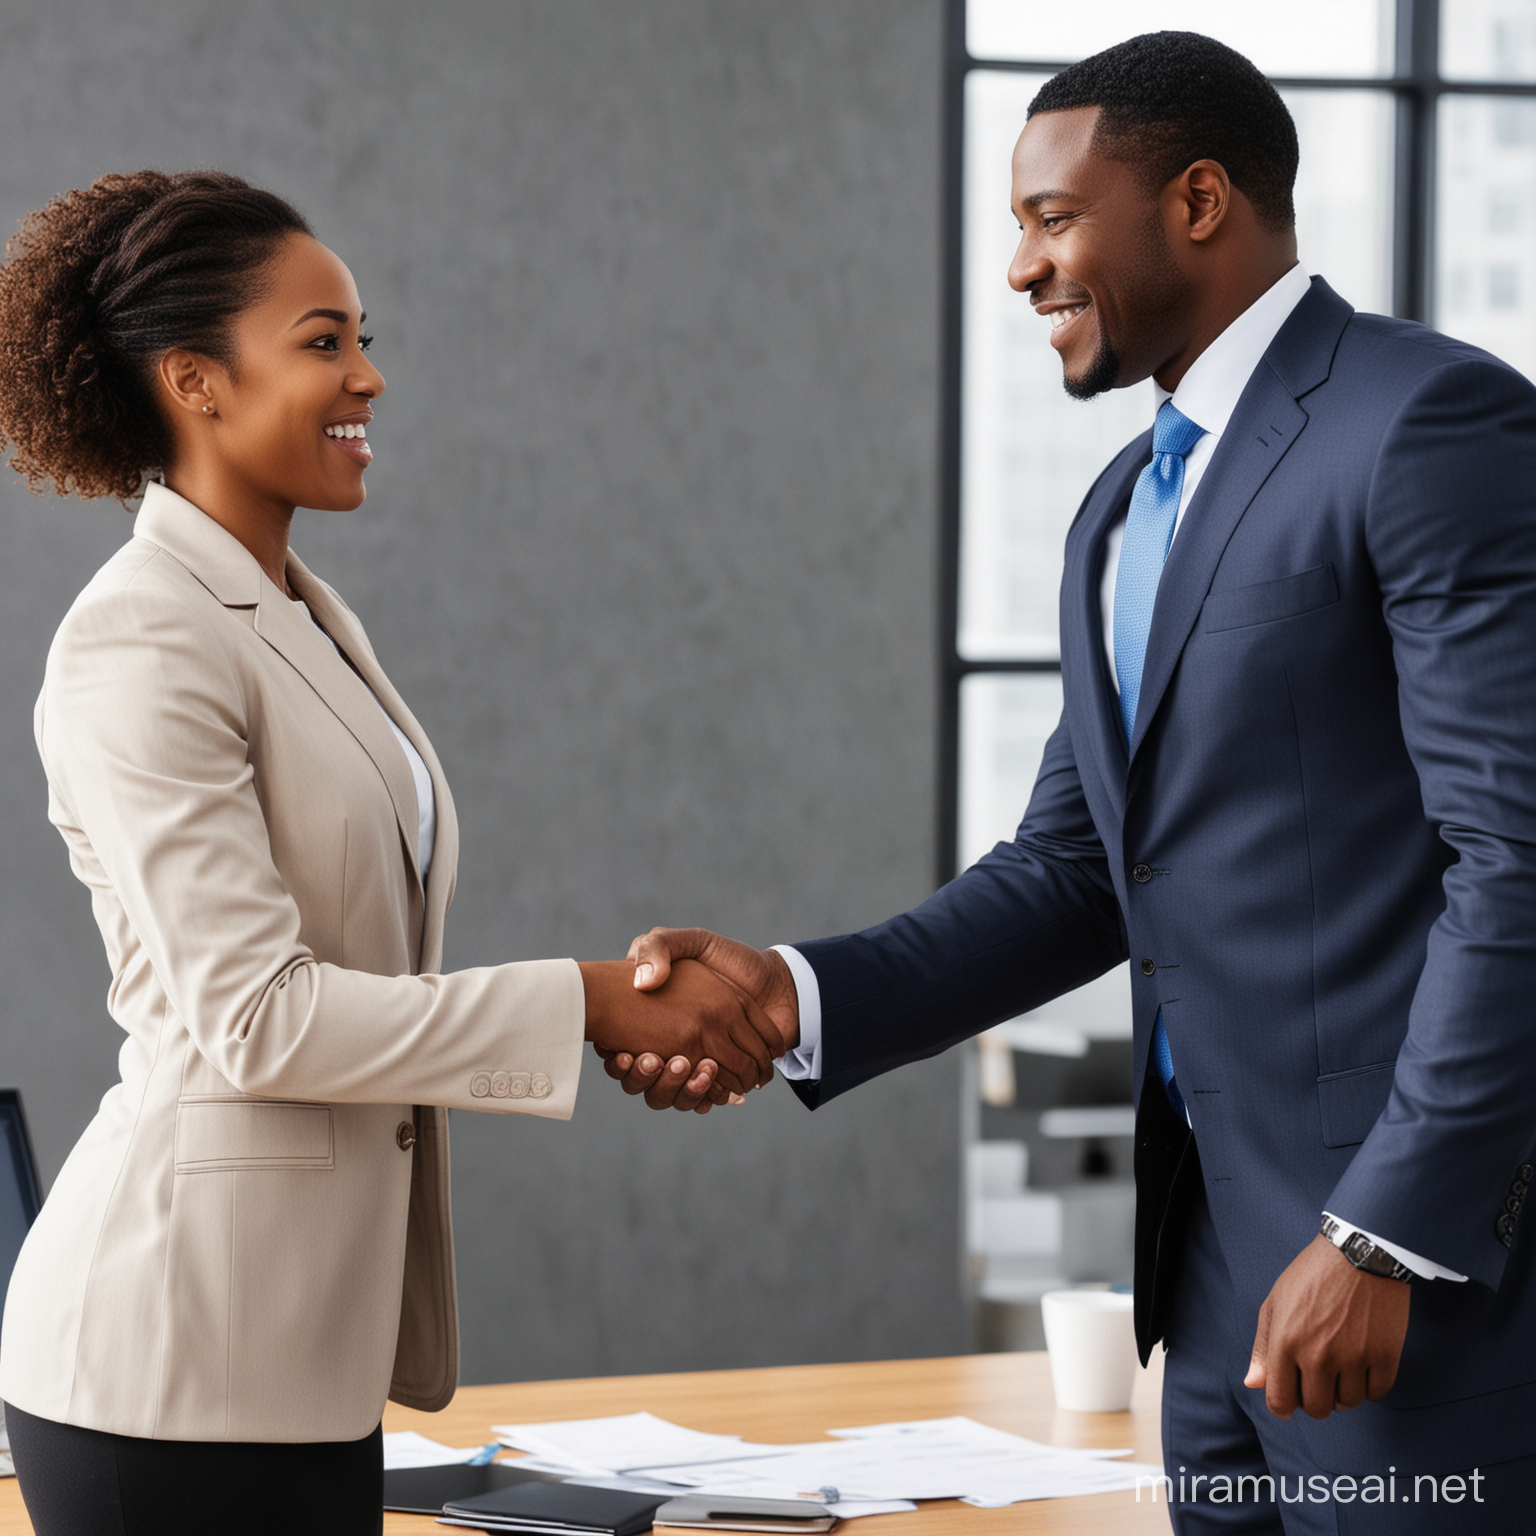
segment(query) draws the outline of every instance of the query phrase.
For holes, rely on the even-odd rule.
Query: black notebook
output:
[[[521,1483],[559,1481],[561,1474],[524,1471],[514,1462],[490,1464],[459,1463],[388,1469],[384,1473],[384,1510],[437,1516],[446,1504]]]
[[[529,1482],[468,1498],[450,1501],[443,1507],[441,1522],[486,1530],[557,1533],[561,1536],[635,1536],[652,1528],[654,1511],[666,1501],[665,1496],[593,1487],[569,1483]]]

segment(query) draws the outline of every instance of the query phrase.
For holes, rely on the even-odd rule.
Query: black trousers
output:
[[[55,1423],[7,1405],[6,1422],[19,1484],[36,1536],[200,1536],[216,1530],[223,1536],[378,1536],[382,1529],[383,1478],[381,1430],[354,1442],[268,1443],[155,1441]]]

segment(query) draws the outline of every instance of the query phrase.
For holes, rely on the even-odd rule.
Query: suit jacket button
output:
[[[1500,1217],[1496,1225],[1497,1233],[1506,1246],[1509,1246],[1516,1226],[1515,1218],[1511,1215],[1505,1214]]]
[[[1151,880],[1153,872],[1150,866],[1144,863],[1137,863],[1132,870],[1132,877],[1139,883],[1146,883]]]
[[[1510,1186],[1511,1193],[1515,1195],[1522,1196],[1528,1191],[1529,1185],[1527,1181],[1517,1178]]]
[[[1151,976],[1155,973],[1157,968],[1155,962],[1150,958],[1143,958],[1140,962],[1140,968],[1143,974],[1147,976]]]
[[[397,1129],[396,1136],[397,1144],[401,1150],[408,1151],[414,1146],[417,1140],[417,1134],[414,1124],[408,1122],[401,1122]]]
[[[537,1073],[532,1076],[530,1087],[531,1097],[540,1098],[548,1097],[552,1090],[552,1084],[550,1079],[546,1074]]]
[[[1504,1204],[1505,1210],[1509,1215],[1513,1216],[1518,1214],[1521,1208],[1521,1199],[1516,1195],[1512,1194],[1506,1198]]]
[[[1536,1176],[1536,1168],[1528,1163],[1521,1166],[1518,1171],[1518,1177],[1528,1183]]]
[[[492,1092],[492,1077],[488,1072],[480,1071],[472,1076],[470,1088],[471,1095],[480,1098],[490,1096]]]

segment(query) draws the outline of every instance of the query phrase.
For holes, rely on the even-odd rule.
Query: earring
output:
[[[205,404],[202,409],[203,414],[208,415],[214,414],[215,408],[212,404]]]

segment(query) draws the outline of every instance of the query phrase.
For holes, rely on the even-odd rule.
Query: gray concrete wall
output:
[[[702,923],[766,943],[875,921],[927,893],[934,865],[940,0],[374,0],[364,3],[52,0],[8,7],[0,63],[0,225],[108,169],[219,164],[296,200],[357,276],[390,390],[379,407],[368,504],[358,514],[300,515],[294,544],[362,613],[381,657],[435,739],[454,784],[466,837],[448,963],[617,954],[651,922]],[[958,1067],[947,1059],[893,1075],[811,1117],[779,1083],[733,1114],[659,1117],[620,1096],[590,1062],[570,1125],[455,1115],[455,1174],[467,1380],[485,1380],[949,1352],[964,1346],[958,1248]],[[0,796],[0,1081],[22,1086],[50,1177],[114,1073],[101,946],[45,811],[29,716],[49,635],[74,591],[131,527],[117,507],[34,499],[11,477],[0,483]]]

